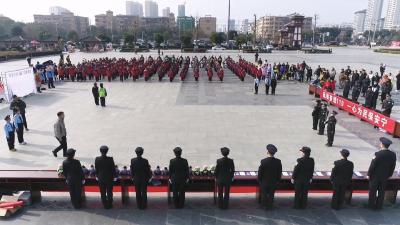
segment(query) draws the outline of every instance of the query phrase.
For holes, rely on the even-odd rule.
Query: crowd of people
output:
[[[137,207],[141,209],[147,209],[147,187],[150,183],[157,186],[157,180],[161,177],[168,177],[173,193],[173,201],[176,208],[183,208],[185,201],[185,188],[192,177],[198,175],[215,176],[218,190],[218,206],[222,209],[228,209],[230,188],[234,179],[235,169],[234,160],[228,157],[230,149],[226,147],[221,148],[222,158],[218,159],[215,167],[211,167],[202,174],[195,173],[189,165],[188,160],[182,157],[182,148],[176,147],[173,151],[176,157],[171,159],[169,167],[162,170],[158,166],[153,172],[147,159],[143,158],[144,149],[138,146],[135,150],[137,157],[131,159],[129,170],[126,166],[120,171],[115,164],[113,158],[107,155],[109,150],[108,146],[100,146],[101,156],[95,158],[95,163],[89,169],[81,165],[80,161],[74,158],[76,150],[69,148],[66,152],[66,158],[59,169],[59,173],[64,175],[70,190],[71,201],[74,207],[78,209],[82,207],[81,191],[84,184],[86,176],[93,176],[97,179],[101,194],[101,198],[104,208],[109,209],[113,206],[113,185],[120,176],[130,176],[135,184]],[[369,193],[368,208],[376,210],[382,208],[387,181],[394,173],[396,162],[396,154],[388,149],[392,143],[389,139],[382,137],[380,141],[380,151],[376,152],[368,170],[369,186]],[[282,161],[275,157],[278,150],[272,143],[266,146],[267,157],[261,161],[258,170],[257,176],[262,196],[262,204],[265,209],[272,209],[276,189],[282,178]],[[301,157],[297,159],[297,163],[294,167],[291,179],[295,189],[294,208],[303,209],[307,208],[308,192],[313,179],[315,162],[311,155],[311,149],[305,146],[300,149]],[[345,199],[345,192],[350,188],[354,171],[354,164],[348,158],[351,152],[345,148],[340,151],[342,159],[335,161],[330,177],[333,189],[331,207],[337,211],[341,208]]]

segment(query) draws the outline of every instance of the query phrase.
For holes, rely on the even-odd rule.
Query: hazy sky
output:
[[[360,10],[367,8],[368,0],[231,0],[231,15],[232,19],[241,20],[248,18],[254,20],[253,14],[259,16],[268,15],[285,15],[296,12],[309,16],[315,15],[315,13],[319,15],[319,24],[340,24],[344,22],[350,23],[353,19],[354,12]],[[116,14],[125,14],[125,0],[23,0],[1,0],[0,14],[11,18],[18,21],[29,22],[33,22],[33,14],[49,14],[49,6],[61,6],[70,10],[77,15],[89,17],[93,25],[94,21],[94,15],[103,13],[108,9],[112,10]],[[226,25],[227,21],[227,10],[228,0],[186,0],[186,15],[198,16],[211,15],[217,17],[218,26]],[[159,16],[163,8],[169,6],[172,12],[177,14],[177,5],[185,2],[185,0],[155,0],[159,5]],[[144,0],[137,1],[144,3]],[[384,10],[383,18],[386,14]]]

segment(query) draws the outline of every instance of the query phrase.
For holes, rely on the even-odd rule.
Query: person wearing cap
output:
[[[170,160],[169,169],[169,174],[170,178],[169,181],[171,184],[173,194],[173,198],[174,206],[179,209],[183,208],[184,207],[185,197],[185,191],[186,185],[189,180],[189,170],[188,161],[185,159],[181,157],[182,151],[181,147],[177,147],[173,150],[176,157],[175,158]]]
[[[113,158],[114,157],[108,157],[107,155],[109,148],[106,146],[101,146],[100,148],[101,156],[95,158],[95,164],[96,178],[97,178],[100,190],[102,203],[105,209],[109,209],[112,208],[113,198],[113,182],[116,181],[117,176],[115,168],[115,164]]]
[[[354,166],[353,162],[348,160],[350,153],[346,148],[340,151],[342,159],[334,162],[334,166],[331,172],[330,180],[332,184],[333,188],[333,193],[331,205],[332,209],[339,210],[345,199],[345,194],[349,187],[351,183],[353,174]]]
[[[10,104],[10,110],[12,110],[14,116],[17,112],[17,110],[20,110],[20,113],[23,119],[23,123],[26,131],[29,131],[27,124],[26,115],[26,103],[19,97],[15,95],[13,95],[13,99],[11,103]]]
[[[380,209],[382,208],[385,192],[387,181],[393,174],[395,169],[396,163],[397,158],[395,153],[388,149],[392,143],[392,141],[384,137],[379,138],[380,142],[381,142],[380,147],[381,150],[375,153],[375,157],[371,162],[368,172],[369,182],[369,196],[368,207],[371,209]]]
[[[106,105],[107,90],[104,88],[103,83],[100,83],[99,94],[100,99],[100,103],[102,107],[105,107]]]
[[[54,135],[59,142],[60,144],[57,148],[52,151],[54,157],[57,157],[57,154],[62,148],[63,152],[63,157],[66,157],[67,145],[67,138],[66,136],[67,134],[64,121],[65,117],[65,116],[64,112],[58,112],[57,115],[58,119],[56,123],[54,125]]]
[[[92,94],[94,98],[95,105],[98,106],[99,104],[99,89],[96,82],[95,82],[92,88]]]
[[[14,126],[17,134],[17,138],[20,145],[26,145],[26,142],[24,140],[24,121],[19,109],[18,108],[13,118]]]
[[[330,115],[328,119],[325,123],[327,126],[327,142],[326,146],[328,147],[332,147],[334,139],[335,133],[335,129],[337,121],[335,115],[336,117],[337,113],[336,111],[333,111]]]
[[[372,86],[369,86],[366,92],[365,99],[365,103],[364,105],[366,108],[373,109],[374,93],[372,89]]]
[[[66,182],[69,188],[69,191],[72,204],[75,209],[80,209],[82,206],[82,187],[85,182],[85,179],[81,164],[79,160],[74,159],[75,154],[76,150],[72,149],[68,149],[66,153],[67,157],[63,162],[62,166],[63,170],[63,174],[66,180]]]
[[[15,127],[11,121],[11,119],[10,115],[7,115],[4,119],[6,122],[4,126],[4,129],[8,145],[10,151],[11,151],[15,152],[16,150],[14,144],[15,146]]]
[[[229,197],[231,184],[234,178],[234,176],[235,168],[233,159],[228,158],[229,153],[230,149],[226,147],[222,147],[224,148],[221,148],[221,153],[223,157],[217,160],[217,162],[215,170],[215,176],[218,189],[218,207],[221,209],[227,209],[229,204]]]
[[[307,204],[308,192],[310,184],[312,181],[314,171],[314,167],[315,163],[313,158],[310,157],[311,151],[310,147],[303,147],[299,150],[302,152],[302,157],[297,160],[297,164],[294,168],[291,181],[294,185],[295,191],[295,197],[294,208],[298,209],[302,209],[306,208]]]
[[[382,114],[388,117],[390,117],[392,111],[393,105],[394,107],[394,102],[391,98],[391,96],[392,95],[388,94],[387,93],[386,98],[383,102],[382,107]]]
[[[135,186],[136,197],[137,207],[140,209],[146,209],[147,207],[147,185],[152,177],[152,173],[148,160],[142,157],[144,150],[142,147],[137,147],[135,150],[137,157],[131,159],[131,166],[130,164],[131,175],[133,179]]]
[[[253,94],[257,95],[258,94],[258,90],[260,82],[259,78],[256,76],[255,75],[254,82],[254,87],[255,93]]]
[[[316,106],[315,104],[314,109],[312,113],[313,123],[313,130],[317,130],[318,126],[318,122],[321,115],[322,108],[321,107],[321,100],[316,100]]]
[[[345,99],[348,99],[351,87],[351,83],[348,77],[346,77],[344,78],[343,87],[343,94],[342,94]]]
[[[325,129],[325,123],[327,119],[329,114],[329,110],[327,108],[327,104],[325,104],[327,103],[323,104],[321,112],[319,119],[319,126],[318,135],[324,135]]]
[[[262,206],[268,209],[272,209],[276,187],[282,176],[282,165],[281,160],[274,157],[277,151],[276,146],[270,144],[266,146],[267,152],[267,158],[263,159],[260,164],[258,171],[258,181],[260,186],[261,194],[261,200]]]

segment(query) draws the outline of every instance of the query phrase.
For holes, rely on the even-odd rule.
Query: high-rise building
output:
[[[192,17],[182,16],[184,17],[177,17],[177,21],[178,29],[181,34],[187,32],[191,32],[194,28],[195,30],[195,19]]]
[[[157,3],[152,1],[153,0],[146,0],[145,3],[145,17],[148,17],[153,18],[158,17],[158,5]]]
[[[170,7],[167,7],[163,9],[162,12],[162,17],[169,17],[170,15]]]
[[[250,24],[248,19],[246,19],[242,21],[240,28],[240,32],[243,33],[248,33],[250,30]]]
[[[178,5],[178,17],[184,17],[185,15],[185,5],[184,4],[182,5]]]
[[[207,17],[203,17],[199,18],[199,24],[198,24],[200,32],[199,36],[201,37],[208,38],[212,35],[211,34],[216,32],[216,17],[206,16]]]
[[[101,27],[106,29],[112,31],[115,29],[116,25],[116,21],[115,19],[112,11],[108,10],[107,12],[106,10],[106,14],[103,14],[95,15],[95,23],[96,27]]]
[[[50,10],[50,15],[61,15],[63,13],[70,13],[72,12],[67,9],[59,6],[52,6],[54,7],[50,7],[49,12]]]
[[[83,35],[87,34],[87,33],[89,26],[89,19],[88,17],[84,17],[76,16],[71,12],[68,10],[62,9],[64,10],[60,10],[61,7],[54,11],[51,11],[54,13],[50,15],[34,15],[34,23],[41,24],[50,24],[55,25],[57,30],[63,30],[67,32],[71,31],[75,31],[80,34]]]
[[[361,34],[365,31],[365,24],[367,9],[355,12],[354,17],[353,26],[353,36],[355,36]]]
[[[230,19],[229,22],[229,31],[233,31],[237,30],[236,27],[236,21],[234,19]]]
[[[137,2],[130,1],[126,1],[126,15],[133,16],[143,17],[143,5],[141,3]]]
[[[400,0],[389,0],[387,12],[385,19],[385,23],[384,28],[390,30],[400,30]]]
[[[368,2],[368,6],[366,14],[365,29],[366,30],[372,30],[372,31],[377,29],[378,23],[381,18],[382,11],[383,5],[383,1],[385,0],[369,0]]]

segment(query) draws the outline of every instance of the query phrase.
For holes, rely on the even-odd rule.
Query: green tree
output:
[[[135,40],[135,36],[134,35],[129,33],[125,33],[124,36],[123,35],[125,45],[132,45]]]
[[[105,33],[101,33],[97,35],[98,38],[105,42],[111,42],[112,41],[110,37],[106,34]]]
[[[159,33],[155,33],[154,36],[154,40],[158,46],[164,41],[164,37],[163,34]]]
[[[181,42],[182,42],[184,48],[186,48],[191,47],[192,41],[193,36],[191,32],[187,32],[183,34],[182,34],[181,38]]]
[[[45,40],[51,37],[52,35],[49,33],[45,31],[44,31],[40,33],[39,34],[38,39],[41,40]]]
[[[212,42],[218,45],[220,45],[222,43],[226,40],[226,36],[225,33],[221,32],[216,32],[218,33],[212,33],[210,38]]]
[[[238,35],[238,32],[234,30],[230,30],[232,31],[229,31],[228,36],[230,41],[231,40],[235,40]]]
[[[11,33],[13,36],[23,36],[24,34],[23,28],[21,26],[17,25],[16,24],[13,28],[12,26]]]
[[[68,32],[67,36],[67,40],[75,42],[79,40],[79,34],[75,31],[72,31]]]
[[[235,41],[236,39],[236,43],[238,46],[242,46],[242,45],[247,43],[248,39],[246,38],[248,38],[246,34],[238,34],[240,35],[236,36]]]

